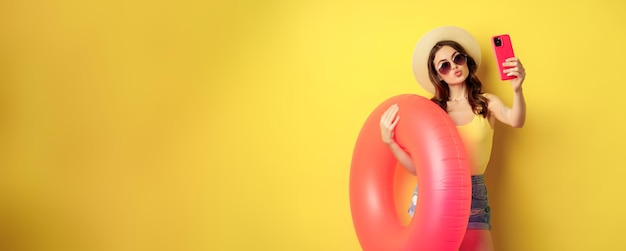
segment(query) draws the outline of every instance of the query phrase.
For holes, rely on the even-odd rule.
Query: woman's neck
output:
[[[449,96],[449,100],[454,101],[460,101],[466,99],[467,99],[468,93],[465,83],[460,85],[455,85],[449,86],[449,91],[450,89]]]

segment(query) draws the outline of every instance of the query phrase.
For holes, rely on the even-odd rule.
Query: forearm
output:
[[[403,149],[394,141],[390,142],[392,143],[387,144],[390,149],[400,164],[406,168],[411,174],[416,175],[416,171],[415,169],[413,160],[409,154]]]
[[[511,125],[512,127],[519,128],[523,127],[524,123],[525,123],[526,111],[526,106],[525,99],[524,97],[522,88],[520,86],[520,88],[514,91],[513,105],[511,109],[510,117]]]

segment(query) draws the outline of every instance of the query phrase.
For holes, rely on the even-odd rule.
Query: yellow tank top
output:
[[[485,172],[491,155],[494,131],[489,124],[489,120],[481,115],[475,115],[473,120],[468,124],[457,126],[457,128],[464,143],[469,160],[472,175],[479,175]]]

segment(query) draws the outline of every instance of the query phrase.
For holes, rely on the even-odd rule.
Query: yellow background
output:
[[[520,130],[498,125],[487,180],[493,211],[493,234],[497,250],[612,250],[624,247],[623,229],[626,224],[626,176],[624,146],[626,39],[624,4],[610,0],[562,2],[538,1],[287,1],[60,1],[1,1],[0,10],[0,250],[360,250],[351,222],[348,187],[351,153],[360,127],[374,107],[389,97],[405,93],[427,94],[416,84],[411,71],[412,51],[422,34],[439,25],[461,25],[478,39],[484,52],[480,75],[487,91],[495,93],[510,105],[512,97],[509,85],[498,80],[488,37],[508,32],[528,73],[524,88],[528,105],[527,124]]]

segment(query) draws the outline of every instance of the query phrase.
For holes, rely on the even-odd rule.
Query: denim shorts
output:
[[[484,175],[476,175],[471,177],[472,183],[472,194],[471,209],[467,229],[475,229],[490,230],[491,226],[490,222],[491,214],[487,194],[487,190],[486,185],[484,179]],[[408,214],[413,217],[415,211],[416,205],[418,198],[418,190],[416,185],[412,198],[410,206],[408,210]]]

